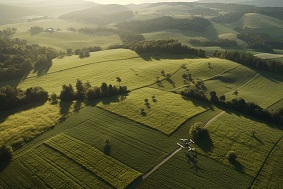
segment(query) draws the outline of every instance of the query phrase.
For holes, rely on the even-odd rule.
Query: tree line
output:
[[[62,89],[59,97],[62,101],[83,100],[94,100],[100,98],[108,97],[117,95],[127,93],[129,92],[126,86],[120,86],[121,79],[122,78],[118,77],[116,79],[119,84],[119,86],[117,86],[110,84],[109,85],[104,82],[99,86],[91,86],[89,82],[84,83],[80,80],[78,79],[76,83],[76,89],[75,91],[73,87],[71,84],[62,86]]]
[[[231,109],[256,118],[262,120],[275,123],[281,125],[283,124],[283,111],[282,109],[276,112],[271,112],[267,110],[252,102],[248,102],[246,101],[242,98],[235,98],[230,101],[226,101],[226,99],[225,95],[222,95],[218,97],[216,92],[214,91],[210,91],[209,95],[211,97],[207,97],[203,90],[201,90],[198,86],[194,89],[189,87],[180,92],[181,95],[188,97],[199,99],[206,102],[211,102],[212,104],[219,105],[226,108]]]
[[[190,19],[179,19],[173,18],[169,16],[166,16],[157,18],[145,20],[139,20],[127,22],[123,22],[116,25],[116,27],[124,31],[130,31],[138,33],[142,33],[159,31],[161,30],[172,29],[187,30],[200,32],[205,30],[207,26],[211,24],[212,23],[208,20],[204,18],[200,17],[193,17]]]
[[[14,27],[10,28],[8,28],[1,30],[0,31],[0,38],[8,38],[16,33],[17,29]]]
[[[243,33],[243,32],[239,34],[238,33],[237,37],[242,40],[246,42],[247,42],[248,46],[246,47],[253,49],[258,49],[263,50],[268,52],[272,52],[274,48],[277,49],[283,49],[283,41],[281,40],[273,40],[269,35],[264,33],[249,32]]]
[[[193,45],[207,47],[211,46],[228,47],[237,47],[238,45],[238,44],[235,40],[225,39],[209,40],[205,40],[191,39],[189,42]]]
[[[275,60],[267,60],[259,58],[250,53],[248,53],[240,51],[218,51],[218,50],[214,52],[212,56],[216,57],[221,58],[227,59],[241,64],[246,66],[254,68],[258,70],[274,72],[275,73],[283,73],[283,62]]]
[[[26,40],[12,39],[6,39],[2,38],[0,41],[0,81],[10,80],[11,79],[20,78],[28,74],[33,69],[35,73],[44,68],[50,67],[52,63],[52,59],[65,54],[65,53],[58,51],[55,49],[50,47],[40,46],[38,44],[34,44],[28,45]]]
[[[3,111],[9,109],[20,107],[24,105],[28,104],[32,102],[36,102],[40,101],[44,102],[48,100],[48,92],[41,87],[33,87],[29,88],[24,91],[18,88],[7,85],[8,86],[2,86],[0,89],[0,102],[1,106],[0,107],[0,111]]]
[[[182,45],[179,41],[171,39],[167,39],[169,40],[160,40],[142,41],[123,45],[123,48],[127,48],[133,50],[138,53],[156,53],[179,54],[187,54],[196,56],[201,57],[205,57],[205,51],[198,49],[191,48],[186,45]]]

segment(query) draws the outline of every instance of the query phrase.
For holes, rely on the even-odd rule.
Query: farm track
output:
[[[227,112],[223,111],[217,115],[210,120],[205,124],[204,128],[207,128],[212,122],[223,114]]]
[[[271,150],[270,150],[263,163],[262,164],[262,165],[259,170],[257,174],[253,180],[250,187],[248,188],[251,189],[252,189],[259,175],[267,161],[269,157],[275,148],[278,144],[283,138],[283,134],[279,139],[274,145]]]
[[[237,90],[247,85],[251,82],[257,77],[261,74],[259,73],[257,74],[252,78],[239,87],[234,90]],[[230,93],[231,92],[228,92],[224,94]]]

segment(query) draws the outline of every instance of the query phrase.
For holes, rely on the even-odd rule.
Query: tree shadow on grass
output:
[[[70,110],[71,105],[72,107],[73,101],[60,101],[59,105],[60,109],[60,114],[63,116],[67,116]]]
[[[122,94],[110,97],[102,98],[101,97],[101,102],[105,105],[107,105],[114,102],[121,102],[125,100],[129,94],[127,93],[123,94]]]
[[[0,165],[0,174],[7,166],[8,168],[8,164],[9,165],[11,161],[7,162],[1,162]]]
[[[201,139],[195,142],[198,147],[202,149],[200,150],[202,150],[207,153],[209,152],[213,152],[212,151],[214,147],[213,142],[209,134],[209,132],[205,132],[201,138]]]
[[[79,111],[82,107],[82,105],[83,101],[80,100],[76,101],[76,102],[74,106],[74,110],[75,112],[79,112]]]
[[[107,143],[104,148],[103,153],[104,151],[104,154],[109,156],[111,151],[111,144],[109,143]]]
[[[214,108],[212,104],[208,102],[205,102],[201,100],[187,97],[183,96],[182,97],[183,99],[189,101],[190,101],[196,106],[200,106],[206,109],[214,110]]]
[[[231,160],[229,161],[234,167],[234,169],[240,172],[244,172],[244,167],[239,161],[235,160]]]

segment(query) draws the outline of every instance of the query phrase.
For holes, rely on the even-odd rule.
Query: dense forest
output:
[[[205,30],[207,26],[211,24],[212,23],[208,20],[204,18],[200,17],[193,17],[190,19],[179,19],[173,18],[169,16],[166,16],[157,18],[145,20],[139,20],[127,22],[120,23],[116,25],[119,29],[126,31],[130,31],[140,33],[152,32],[169,29],[176,29],[185,30],[196,31],[200,32]]]
[[[2,38],[0,41],[0,81],[3,81],[11,79],[20,78],[28,74],[32,69],[35,72],[41,73],[42,69],[45,69],[51,66],[52,60],[60,55],[65,53],[60,52],[53,48],[43,46],[43,47],[36,44],[29,44],[24,40],[14,39],[10,39]]]

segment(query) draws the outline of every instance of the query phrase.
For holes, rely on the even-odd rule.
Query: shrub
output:
[[[6,163],[10,162],[13,156],[13,150],[11,146],[7,146],[3,145],[2,147],[1,145],[0,152],[0,161],[1,165],[2,163]]]
[[[229,151],[226,156],[227,158],[230,162],[234,162],[237,158],[237,155],[235,151]]]

